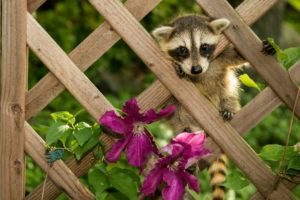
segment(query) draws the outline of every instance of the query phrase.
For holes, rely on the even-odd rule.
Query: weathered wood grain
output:
[[[292,81],[289,76],[286,70],[271,56],[266,55],[261,52],[262,48],[262,43],[247,25],[234,10],[227,1],[223,0],[213,0],[209,1],[203,0],[196,0],[203,9],[211,16],[217,18],[224,17],[228,19],[231,23],[230,27],[223,32],[228,38],[235,46],[235,47],[255,68],[260,75],[269,85],[288,107],[292,110],[296,97],[298,89],[296,85]],[[300,118],[300,102],[298,102],[295,110],[295,114]],[[256,8],[259,9],[260,5]]]
[[[296,186],[298,185],[295,183],[300,183],[300,177],[298,176],[299,177],[295,177],[291,179],[293,182],[283,179],[282,178],[282,182],[288,187],[286,188],[292,189]],[[259,194],[261,193],[256,193],[249,199],[252,200],[262,200],[266,199],[264,197]]]
[[[83,158],[79,161],[75,159],[71,159],[66,162],[66,164],[74,174],[78,177],[80,177],[87,173],[89,169],[93,166],[94,162],[94,157],[93,152],[90,152]],[[55,199],[62,193],[62,189],[55,184],[51,179],[47,179],[45,186],[44,195],[44,199]],[[41,184],[33,190],[30,194],[25,197],[25,200],[40,200],[43,189],[44,183],[41,183]],[[60,167],[58,170],[61,171]]]
[[[0,91],[0,168],[0,200],[12,199],[19,200],[23,199],[25,190],[25,174],[24,145],[25,141],[24,134],[25,106],[26,76],[26,22],[25,18],[26,14],[26,1],[18,0],[1,0],[1,46]]]
[[[236,11],[240,16],[246,24],[251,26],[253,24],[264,14],[271,8],[272,8],[275,3],[279,1],[277,0],[244,0],[236,9]],[[220,39],[220,42],[217,47],[214,53],[215,56],[222,52],[222,49],[227,46],[230,42],[223,34]]]
[[[274,181],[275,177],[269,168],[266,167],[262,160],[257,157],[255,153],[239,135],[228,123],[224,123],[216,110],[204,96],[198,93],[194,85],[190,82],[178,78],[175,72],[169,73],[173,70],[171,63],[165,59],[163,55],[154,41],[150,36],[119,1],[115,0],[89,0],[95,7],[106,19],[126,42],[156,75],[161,82],[167,87],[176,98],[190,113],[195,119],[217,143],[225,152],[245,173],[262,194],[266,197],[270,195],[273,191],[272,185],[269,183]],[[292,199],[293,195],[284,185],[279,184],[277,195],[274,199]],[[135,37],[130,36],[135,35]]]
[[[33,12],[39,8],[45,1],[46,3],[46,0],[27,0],[27,10],[32,13]]]
[[[119,40],[119,36],[111,29],[110,25],[105,22],[90,35],[77,47],[71,52],[69,56],[76,65],[83,71],[87,69],[115,43]],[[38,113],[42,109],[65,89],[63,85],[56,79],[54,75],[50,72],[37,83],[29,92],[26,97],[26,120]],[[237,11],[244,19],[246,23],[252,24],[268,10],[277,1],[275,0],[263,1],[263,6],[255,11],[251,8],[255,7],[261,0],[246,0],[237,7]],[[140,0],[128,0],[125,4],[128,9],[136,18],[140,20],[158,4],[161,0],[149,1],[148,0],[146,6],[144,2],[140,4]],[[216,55],[222,52],[229,43],[229,41],[223,36],[216,50]]]
[[[32,51],[36,54],[55,76],[57,76],[69,91],[96,120],[100,115],[100,113],[104,113],[108,108],[113,109],[111,105],[103,95],[92,83],[76,66],[40,25],[36,21],[28,12],[27,17],[27,42]]]
[[[70,198],[80,200],[84,199],[88,200],[91,199],[95,199],[94,195],[84,186],[80,182],[80,181],[66,165],[63,161],[59,160],[55,162],[51,168],[45,159],[45,143],[42,139],[31,127],[28,123],[25,123],[25,130],[26,128],[25,135],[26,139],[25,146],[26,153],[31,156],[34,160],[48,175],[57,185],[59,187],[63,188]]]
[[[274,92],[268,87],[260,93],[239,112],[238,112],[230,123],[239,133],[243,135],[253,127],[265,117],[269,113],[282,103]],[[157,81],[149,87],[140,94],[137,99],[142,110],[144,111],[151,108],[157,108],[161,106],[170,96],[169,91],[158,81]],[[88,172],[88,170],[92,165],[91,159],[92,153],[90,153],[84,157],[82,161],[78,163],[75,158],[73,158],[66,162],[66,163],[74,173],[75,175],[80,177]],[[46,190],[44,194],[45,199],[54,199],[60,195],[62,191],[49,179],[46,184]],[[214,155],[206,159],[209,161],[215,160],[221,153],[221,151],[217,145],[208,137],[207,143],[207,147],[213,151]],[[29,200],[39,199],[43,184],[42,183],[24,199]],[[101,135],[100,141],[104,144],[107,151],[112,146],[113,140],[109,136],[105,135]],[[294,76],[300,77],[300,70],[295,70],[300,68],[300,62],[291,67],[290,73],[296,75]],[[297,80],[299,84],[300,82],[299,77]],[[152,98],[154,97],[161,97],[159,98]]]
[[[101,25],[94,31],[79,45],[69,54],[69,56],[73,62],[77,65],[80,70],[84,71],[89,68],[92,64],[115,44],[121,38],[114,31],[107,22],[105,22]],[[65,88],[53,74],[50,72],[40,80],[29,92],[26,96],[26,119],[28,119],[36,114],[49,104],[52,100],[60,94]],[[128,0],[125,4],[132,14],[139,20],[140,20],[154,8],[161,0],[144,1],[138,0]]]

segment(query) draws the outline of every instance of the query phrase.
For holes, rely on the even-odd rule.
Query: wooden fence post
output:
[[[27,6],[26,1],[20,0],[1,0],[1,45],[0,96],[0,156],[1,160],[0,165],[0,199],[7,200],[13,199],[18,200],[24,198],[25,179],[24,142],[25,93],[26,83],[26,14]]]

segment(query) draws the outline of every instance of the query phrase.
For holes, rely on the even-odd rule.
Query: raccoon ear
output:
[[[155,39],[159,41],[168,39],[173,32],[175,28],[170,26],[162,26],[157,28],[152,31],[152,34]]]
[[[215,34],[220,34],[229,26],[230,22],[228,19],[224,18],[222,18],[214,20],[209,23],[209,26]]]

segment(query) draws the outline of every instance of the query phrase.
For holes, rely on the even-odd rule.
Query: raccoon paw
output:
[[[263,40],[262,43],[263,49],[262,47],[262,52],[266,55],[274,55],[276,52],[275,48],[266,40]]]
[[[225,109],[223,110],[221,110],[220,113],[224,120],[226,121],[230,121],[233,117],[235,113]]]
[[[179,78],[183,78],[185,74],[180,65],[175,63],[174,65],[175,67],[176,72]]]

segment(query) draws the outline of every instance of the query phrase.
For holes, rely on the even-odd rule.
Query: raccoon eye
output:
[[[176,49],[177,55],[184,58],[188,57],[189,53],[188,49],[186,47],[182,46],[181,46]]]
[[[207,57],[211,55],[214,49],[214,45],[210,45],[206,43],[205,43],[201,45],[200,48],[200,53],[202,56],[206,56]]]
[[[182,61],[187,58],[189,57],[189,51],[186,47],[182,46],[179,46],[179,47],[168,51],[168,54],[176,60],[178,61]]]

